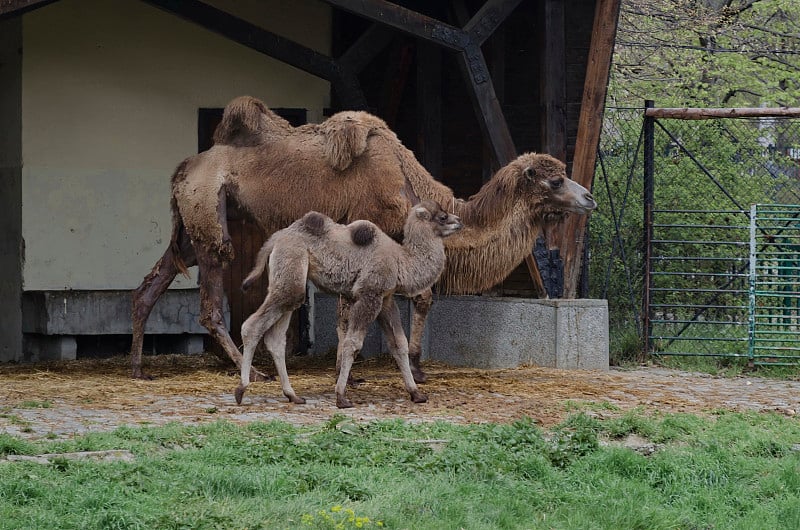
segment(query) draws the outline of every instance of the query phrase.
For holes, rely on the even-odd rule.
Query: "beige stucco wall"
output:
[[[197,108],[223,106],[236,95],[249,94],[263,99],[270,107],[307,107],[310,121],[319,121],[328,102],[329,83],[227,40],[137,0],[62,0],[23,16],[23,235],[25,242],[24,289],[127,289],[136,287],[161,255],[170,239],[169,178],[177,163],[197,150]],[[328,55],[330,39],[330,9],[316,0],[289,1],[217,0],[213,3],[238,15],[258,16],[262,26]],[[182,280],[176,286],[195,287],[193,280]],[[308,20],[316,21],[311,32]]]

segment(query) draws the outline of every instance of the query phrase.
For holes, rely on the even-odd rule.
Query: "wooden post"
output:
[[[620,6],[620,0],[597,0],[590,50],[587,65],[575,151],[571,178],[590,190],[593,179],[597,148],[602,127],[602,120],[608,80]],[[581,267],[582,247],[584,243],[586,216],[570,215],[561,226],[561,242],[562,258],[564,262],[564,298],[575,298]]]

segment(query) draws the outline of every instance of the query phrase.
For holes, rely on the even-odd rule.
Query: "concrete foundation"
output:
[[[131,321],[131,291],[71,291],[29,291],[24,293],[22,299],[23,361],[32,362],[47,360],[74,360],[80,352],[81,344],[85,344],[87,349],[97,350],[96,343],[103,343],[102,337],[109,337],[104,343],[111,344],[116,342],[113,336],[124,336],[125,349],[130,347]],[[146,324],[146,335],[152,335],[153,348],[172,353],[199,353],[204,351],[204,338],[208,331],[199,324],[199,289],[168,290],[159,298]],[[96,341],[84,340],[93,336]]]
[[[606,301],[593,299],[553,300],[471,296],[438,297],[431,310],[423,343],[423,358],[441,361],[451,365],[484,368],[509,368],[528,365],[566,369],[608,370],[609,353],[608,310]],[[336,298],[317,293],[314,298],[314,339],[312,353],[325,353],[336,348]],[[372,324],[361,354],[367,357],[388,351],[377,324]],[[412,307],[408,300],[397,298],[407,334]]]

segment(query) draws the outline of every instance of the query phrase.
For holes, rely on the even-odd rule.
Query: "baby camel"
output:
[[[445,262],[443,238],[461,230],[462,224],[458,216],[445,212],[435,201],[425,200],[410,210],[404,228],[403,245],[398,244],[371,222],[362,219],[345,226],[334,222],[329,217],[313,211],[271,236],[259,252],[255,266],[241,286],[246,290],[263,272],[269,260],[269,290],[264,303],[243,323],[241,332],[244,346],[240,383],[234,394],[239,405],[250,380],[250,372],[255,348],[262,337],[274,360],[284,394],[292,403],[303,404],[305,400],[297,396],[289,383],[285,360],[286,333],[292,312],[304,302],[306,281],[310,279],[321,290],[342,296],[349,304],[346,333],[341,334],[337,355],[337,382],[335,387],[337,407],[346,408],[354,406],[344,393],[354,358],[361,349],[369,325],[377,318],[412,400],[419,404],[428,400],[416,387],[409,364],[408,345],[393,294],[414,296],[431,288],[443,271]]]

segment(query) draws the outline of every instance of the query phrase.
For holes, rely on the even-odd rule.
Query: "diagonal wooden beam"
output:
[[[47,5],[56,1],[57,0],[0,0],[0,18],[4,18],[21,15],[27,12]]]
[[[572,179],[591,190],[594,174],[596,156],[602,124],[603,113],[621,0],[597,0],[590,49],[585,77],[572,172]],[[570,215],[561,225],[560,249],[564,263],[564,298],[574,298],[577,293],[577,287],[580,274],[587,216]]]
[[[488,0],[462,29],[468,33],[472,41],[480,45],[493,34],[500,25],[521,2],[523,0]]]
[[[390,43],[394,36],[394,33],[384,25],[374,23],[338,58],[338,62],[341,67],[356,73],[360,72]]]
[[[331,82],[340,99],[348,108],[363,109],[367,107],[365,98],[356,79],[352,76],[344,73],[334,59],[264,29],[198,0],[141,0],[223,36],[233,41],[311,74]]]

